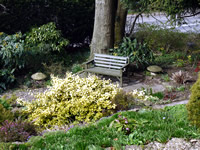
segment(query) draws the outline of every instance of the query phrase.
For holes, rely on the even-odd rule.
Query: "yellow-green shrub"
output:
[[[13,113],[9,110],[8,110],[5,108],[4,107],[1,103],[0,106],[0,126],[2,123],[3,122],[6,120],[13,120],[14,118]]]
[[[192,123],[193,124],[200,128],[200,72],[199,75],[198,79],[194,85],[192,86],[191,90],[191,94],[190,99],[187,105],[188,115],[189,119]]]
[[[75,121],[80,122],[84,121],[87,122],[98,120],[106,114],[110,114],[111,110],[115,108],[115,105],[111,101],[120,89],[116,86],[118,85],[111,84],[109,80],[102,80],[95,76],[91,76],[87,78],[81,78],[78,76],[72,75],[71,73],[67,73],[65,79],[63,79],[52,76],[52,86],[49,90],[44,93],[40,94],[36,96],[36,100],[31,102],[27,102],[18,100],[23,105],[27,108],[23,110],[24,113],[28,113],[29,121],[34,121],[36,125],[43,125],[44,127],[48,126],[61,126]]]

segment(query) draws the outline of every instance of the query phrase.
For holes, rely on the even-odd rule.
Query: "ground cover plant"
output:
[[[43,136],[31,137],[27,143],[22,145],[28,149],[87,149],[91,148],[98,149],[102,149],[108,147],[114,147],[117,149],[121,149],[123,146],[136,144],[137,145],[143,145],[153,141],[157,141],[162,143],[166,142],[173,137],[189,139],[195,138],[198,139],[200,138],[200,134],[197,129],[197,128],[189,124],[187,117],[187,111],[185,105],[176,105],[178,106],[166,107],[162,110],[153,110],[143,109],[138,112],[120,112],[108,118],[104,118],[93,124],[88,125],[84,126],[76,126],[68,130],[62,131],[53,132],[45,133]]]

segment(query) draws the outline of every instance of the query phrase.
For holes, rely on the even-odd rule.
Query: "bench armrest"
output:
[[[94,63],[94,59],[88,61],[82,64],[85,65],[85,69],[88,69],[88,65],[91,63]]]
[[[122,69],[127,67],[129,64],[124,64],[126,65],[122,66]]]
[[[122,65],[122,69],[121,67],[122,72],[126,71],[126,68],[129,64],[130,63],[126,64],[123,66]]]
[[[93,62],[95,60],[93,59],[89,60],[88,61],[83,63],[84,64],[88,64]]]

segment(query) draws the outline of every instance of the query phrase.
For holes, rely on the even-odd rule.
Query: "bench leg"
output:
[[[85,72],[85,78],[89,77],[88,76],[88,72]]]
[[[123,85],[123,80],[121,76],[120,78],[120,87],[124,86]]]

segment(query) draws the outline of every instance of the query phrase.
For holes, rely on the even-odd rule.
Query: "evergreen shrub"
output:
[[[192,124],[196,125],[199,129],[200,127],[200,72],[199,75],[198,79],[194,85],[192,86],[191,90],[191,94],[190,99],[187,105],[188,115],[188,117]]]
[[[33,102],[28,102],[18,99],[18,102],[25,106],[26,109],[23,110],[24,113],[29,115],[28,116],[29,121],[34,121],[35,124],[45,127],[49,127],[60,126],[68,124],[74,122],[74,123],[83,122],[89,122],[97,120],[104,116],[111,114],[116,105],[112,103],[111,99],[113,99],[120,89],[117,85],[111,84],[109,80],[102,80],[95,76],[90,76],[87,78],[81,78],[78,76],[72,75],[71,73],[67,73],[65,78],[63,79],[52,76],[52,87],[47,91],[36,96],[36,100],[32,101]]]

